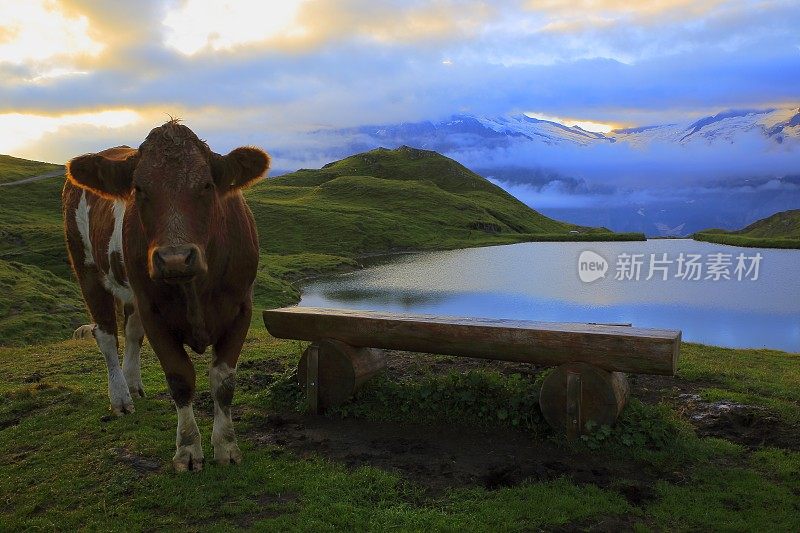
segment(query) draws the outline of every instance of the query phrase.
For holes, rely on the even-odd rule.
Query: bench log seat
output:
[[[585,432],[587,425],[613,424],[627,401],[628,385],[624,373],[675,375],[681,338],[681,331],[630,327],[626,325],[539,322],[535,321],[453,317],[306,307],[288,307],[263,311],[264,323],[270,334],[278,338],[311,341],[298,364],[298,379],[305,388],[312,413],[344,402],[366,381],[385,367],[384,349],[482,358],[557,367],[543,382],[540,398],[542,413],[553,428],[572,437]]]

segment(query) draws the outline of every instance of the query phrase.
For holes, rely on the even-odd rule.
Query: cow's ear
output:
[[[70,181],[77,186],[88,190],[103,197],[113,199],[129,197],[132,186],[133,173],[139,158],[139,151],[126,147],[118,147],[95,154],[87,154],[74,158],[67,163],[67,176]]]
[[[212,172],[218,191],[223,194],[233,190],[240,189],[248,186],[264,176],[269,169],[270,161],[269,155],[261,149],[253,147],[238,147],[225,156],[213,154],[212,159]]]

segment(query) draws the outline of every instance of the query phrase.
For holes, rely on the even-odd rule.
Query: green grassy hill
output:
[[[780,212],[766,218],[757,221],[740,230],[734,231],[728,231],[720,229],[710,229],[695,233],[692,237],[697,240],[740,246],[775,248],[800,248],[800,209]]]
[[[65,339],[70,337],[75,327],[87,322],[86,313],[83,301],[77,285],[69,280],[32,265],[0,260],[0,344],[26,345]]]
[[[70,279],[71,274],[64,243],[61,209],[61,189],[63,185],[63,178],[56,177],[34,182],[0,188],[0,259],[29,264],[56,274],[65,279]]]
[[[38,175],[63,169],[63,165],[28,160],[0,154],[0,183],[10,182],[29,177]]]
[[[272,307],[291,304],[300,298],[295,280],[325,272],[357,268],[359,256],[414,250],[441,249],[511,243],[534,240],[627,240],[644,238],[637,234],[613,234],[602,228],[585,228],[557,221],[537,213],[501,189],[456,162],[434,152],[403,147],[396,150],[380,149],[346,158],[316,170],[303,170],[261,182],[245,193],[258,225],[262,255],[255,291],[256,307]],[[77,293],[64,249],[60,199],[63,178],[57,177],[3,188],[0,201],[0,266],[15,287],[25,287],[32,305],[14,307],[15,290],[0,295],[0,344],[15,344],[63,338],[76,323],[74,297]],[[4,156],[2,162],[17,179],[60,168],[56,164],[44,169],[37,163]],[[37,336],[33,324],[43,324],[43,314],[36,309],[47,309],[47,327]],[[46,288],[64,296],[64,308],[47,304],[55,297]]]
[[[275,253],[315,252],[353,257],[361,254],[507,243],[558,237],[564,241],[588,236],[599,240],[613,238],[608,230],[580,227],[550,219],[533,210],[500,188],[454,161],[435,152],[402,147],[395,150],[379,149],[349,157],[316,170],[305,169],[269,180],[248,191],[248,201],[258,221],[263,250]],[[639,237],[626,235],[627,239]]]

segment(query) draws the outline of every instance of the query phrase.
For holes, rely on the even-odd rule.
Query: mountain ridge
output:
[[[450,152],[459,147],[459,143],[448,138],[460,136],[460,147],[470,147],[468,136],[473,136],[490,146],[506,144],[513,141],[525,140],[553,146],[562,145],[590,146],[599,143],[625,142],[635,146],[642,146],[659,141],[684,145],[694,143],[732,142],[740,135],[755,132],[779,145],[788,140],[800,143],[800,108],[782,108],[727,110],[695,120],[615,129],[607,133],[593,132],[577,126],[529,116],[525,114],[513,114],[490,117],[464,113],[436,121],[403,122],[394,124],[367,125],[348,128],[315,130],[315,134],[332,134],[348,136],[365,136],[376,142],[381,140],[395,144],[411,144],[438,151]],[[478,141],[471,144],[478,147]]]

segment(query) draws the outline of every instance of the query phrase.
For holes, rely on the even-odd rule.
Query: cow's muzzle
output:
[[[198,275],[206,272],[205,262],[201,250],[194,244],[175,246],[163,246],[155,248],[152,253],[151,279],[174,283],[179,283],[191,281]]]

